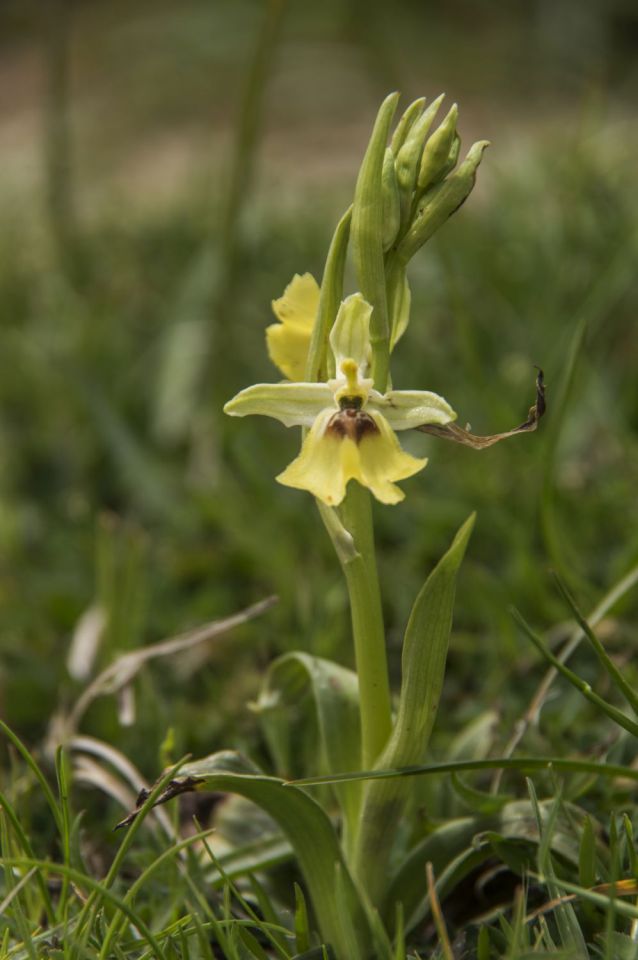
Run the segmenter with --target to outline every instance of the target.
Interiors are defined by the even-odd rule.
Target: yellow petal
[[[362,438],[358,447],[361,477],[360,482],[369,489],[380,502],[393,505],[403,499],[405,495],[393,482],[408,478],[423,468],[427,462],[427,458],[415,458],[402,449],[394,432],[383,416],[370,412],[368,414],[375,422],[379,432],[366,432]]]
[[[374,309],[359,292],[346,298],[341,304],[334,324],[330,333],[330,343],[335,359],[337,370],[339,370],[344,360],[353,360],[361,375],[364,375],[370,359],[370,318]]]
[[[270,325],[266,330],[266,338],[269,357],[285,377],[291,381],[298,382],[304,380],[306,362],[309,346],[311,333],[301,329],[297,326],[278,324]]]
[[[266,331],[267,346],[270,358],[287,378],[294,381],[303,380],[311,335],[319,301],[319,287],[311,275],[307,273],[301,276],[296,275],[287,287],[282,297],[272,302],[273,311],[280,322],[270,325]]]
[[[335,506],[343,500],[348,479],[342,468],[342,455],[345,444],[341,438],[331,433],[326,434],[326,426],[336,410],[328,409],[319,415],[304,441],[299,456],[276,478],[280,483],[295,488],[307,490],[329,506]],[[350,439],[349,444],[356,449],[355,444]],[[348,458],[346,449],[346,462]]]
[[[364,429],[357,431],[352,420],[335,430],[333,418],[338,415],[333,409],[327,409],[319,415],[303,444],[300,454],[276,479],[284,485],[307,490],[329,506],[336,506],[343,500],[348,482],[353,478],[370,489],[376,498],[387,504],[398,503],[405,495],[393,482],[409,477],[425,466],[427,460],[414,458],[402,450],[394,433],[381,415],[362,412],[359,416],[368,419]]]

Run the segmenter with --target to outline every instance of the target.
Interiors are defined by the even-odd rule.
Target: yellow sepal
[[[282,297],[272,302],[272,308],[279,321],[266,329],[266,337],[269,356],[278,369],[291,381],[303,381],[309,346],[314,322],[319,302],[319,287],[310,273],[302,275],[296,275],[286,288]]]

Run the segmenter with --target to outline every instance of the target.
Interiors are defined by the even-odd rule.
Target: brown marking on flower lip
[[[379,430],[373,418],[367,413],[353,406],[345,406],[331,417],[326,428],[326,435],[331,435],[340,439],[348,438],[359,444],[365,436],[378,433]]]

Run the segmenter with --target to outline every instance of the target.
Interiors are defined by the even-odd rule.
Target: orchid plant
[[[314,497],[344,573],[350,603],[356,672],[304,652],[286,654],[271,665],[256,705],[279,776],[267,774],[236,753],[226,751],[181,767],[162,799],[191,788],[237,792],[266,810],[289,841],[305,883],[320,940],[338,960],[392,959],[403,931],[423,915],[427,891],[413,877],[424,871],[425,855],[411,845],[411,780],[394,778],[335,783],[330,793],[321,794],[285,780],[295,746],[287,711],[302,700],[316,717],[318,773],[330,774],[404,767],[424,762],[442,685],[454,603],[455,579],[473,526],[473,516],[466,521],[417,596],[404,634],[401,690],[395,703],[391,697],[370,497],[390,506],[399,503],[406,495],[396,484],[420,471],[428,461],[402,450],[396,432],[418,429],[481,447],[504,437],[477,438],[453,424],[456,415],[446,400],[431,391],[394,389],[390,381],[390,357],[410,322],[409,260],[468,198],[487,142],[474,143],[460,166],[456,104],[431,134],[442,96],[427,107],[422,99],[409,105],[389,139],[398,96],[393,93],[382,104],[358,175],[353,204],[338,224],[328,254],[321,286],[308,274],[297,275],[273,306],[277,321],[265,330],[269,355],[285,378],[282,382],[248,386],[224,406],[230,416],[262,415],[303,429],[300,453],[276,478],[281,484],[306,491]],[[350,255],[359,289],[345,296],[344,271]],[[540,379],[538,401],[520,430],[534,429],[543,409]]]

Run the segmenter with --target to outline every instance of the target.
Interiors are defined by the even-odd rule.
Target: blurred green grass
[[[384,7],[372,4],[364,31],[358,4],[327,3],[319,11],[289,3],[256,94],[262,135],[235,233],[223,238],[234,139],[265,4],[209,4],[192,1],[178,15],[172,5],[53,4],[57,28],[33,40],[39,14],[9,3],[8,64],[20,93],[0,124],[8,172],[2,190],[6,211],[0,245],[0,303],[3,347],[0,357],[0,602],[2,613],[0,700],[3,716],[30,741],[41,741],[54,714],[79,694],[64,665],[71,635],[82,612],[102,599],[115,619],[99,662],[128,646],[152,642],[276,592],[280,606],[212,649],[206,661],[148,668],[139,684],[137,722],[121,729],[113,701],[94,705],[83,728],[116,744],[152,775],[168,727],[176,729],[176,753],[208,751],[229,744],[259,749],[245,703],[254,695],[263,666],[278,652],[300,646],[350,664],[346,597],[320,523],[308,496],[278,487],[273,478],[294,455],[299,437],[271,422],[224,422],[220,402],[246,384],[276,378],[263,347],[270,306],[296,271],[320,274],[334,223],[348,201],[382,84],[402,85],[406,95],[447,91],[461,100],[461,135],[494,139],[467,207],[423,250],[412,272],[413,323],[395,358],[394,383],[440,391],[479,434],[507,429],[522,421],[534,397],[534,363],[546,370],[549,412],[539,431],[478,453],[417,435],[407,443],[431,458],[427,471],[405,483],[404,506],[376,509],[386,615],[395,668],[411,599],[458,524],[475,508],[479,521],[459,584],[456,626],[440,724],[442,742],[487,705],[497,708],[506,732],[524,709],[543,671],[507,613],[514,602],[531,622],[546,628],[568,616],[547,575],[550,566],[561,570],[586,612],[638,559],[638,405],[636,125],[626,106],[634,78],[613,41],[586,65],[542,43],[543,4],[534,22],[469,3],[438,9],[424,25],[419,4],[404,3],[392,24]],[[607,629],[618,656],[635,647],[636,597],[628,597]],[[549,736],[562,737],[566,724],[550,704]],[[54,98],[44,97],[63,63],[70,71]],[[569,730],[576,748],[591,741],[585,727]],[[33,118],[44,105],[48,127]],[[618,3],[612,25],[628,15]],[[28,92],[34,69],[41,85]]]

